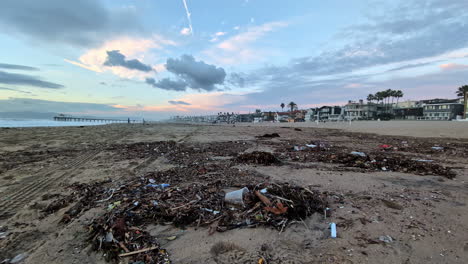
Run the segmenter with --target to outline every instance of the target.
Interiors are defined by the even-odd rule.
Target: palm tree
[[[403,93],[401,90],[397,90],[395,94],[395,95],[397,99],[397,106],[398,104],[399,98],[402,98],[404,94]]]
[[[463,117],[465,120],[467,117],[467,111],[468,105],[467,107],[468,95],[468,85],[464,85],[460,87],[459,87],[456,92],[457,96],[460,97],[464,98],[464,102]]]
[[[282,113],[285,106],[285,104],[283,103],[281,103],[280,106],[282,109]]]
[[[297,108],[297,104],[291,101],[288,105],[290,107],[291,111],[292,113],[295,107],[296,108]]]
[[[465,93],[468,92],[468,85],[464,85],[460,87],[459,87],[456,92],[457,96],[461,98],[464,97]]]
[[[367,101],[369,102],[373,102],[371,101],[376,100],[375,96],[373,94],[369,94],[367,97]]]

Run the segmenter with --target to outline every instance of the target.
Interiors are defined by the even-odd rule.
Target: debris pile
[[[272,138],[279,137],[281,136],[277,133],[272,133],[270,134],[265,134],[261,136],[257,136],[257,138]]]
[[[238,156],[236,160],[239,162],[246,163],[254,164],[265,165],[279,164],[280,162],[273,154],[268,152],[254,151],[255,152],[248,153],[244,153]]]
[[[280,184],[251,182],[245,186],[242,197],[244,204],[233,204],[225,200],[228,186],[221,186],[220,181],[212,181],[187,184],[172,184],[163,188],[155,188],[148,185],[151,179],[143,177],[111,188],[96,184],[76,184],[71,187],[77,190],[72,196],[81,197],[76,205],[72,206],[65,214],[62,222],[66,223],[83,211],[90,208],[100,206],[108,211],[104,214],[93,220],[89,227],[89,241],[93,246],[94,250],[104,252],[107,260],[116,260],[120,257],[130,257],[132,261],[142,261],[146,263],[170,263],[167,252],[161,248],[156,240],[143,230],[147,224],[170,224],[181,228],[189,226],[204,227],[209,227],[208,233],[221,232],[241,227],[269,226],[281,230],[293,221],[300,221],[315,213],[323,213],[328,206],[327,194],[296,186],[285,183]]]

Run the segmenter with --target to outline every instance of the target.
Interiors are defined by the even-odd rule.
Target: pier
[[[79,122],[93,122],[112,123],[126,123],[130,122],[131,123],[139,123],[142,121],[131,119],[118,119],[98,118],[78,117],[60,115],[54,117],[54,121],[60,121]]]

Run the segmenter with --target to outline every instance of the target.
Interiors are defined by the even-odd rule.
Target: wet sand
[[[164,171],[182,166],[179,162],[168,156],[156,157],[143,153],[124,159],[121,150],[134,144],[173,141],[182,146],[209,146],[219,151],[226,144],[244,144],[239,152],[265,151],[272,153],[285,163],[281,165],[266,166],[247,164],[234,164],[232,168],[243,172],[262,175],[269,182],[287,182],[343,197],[341,202],[334,200],[330,203],[332,214],[326,219],[319,214],[289,225],[281,232],[272,228],[240,228],[209,235],[207,227],[176,228],[172,225],[149,225],[145,227],[167,249],[173,263],[257,263],[260,254],[273,263],[465,263],[468,258],[468,243],[465,238],[468,231],[468,141],[467,122],[402,122],[367,122],[314,124],[308,123],[284,124],[190,125],[180,124],[118,125],[83,127],[0,129],[0,238],[3,231],[5,237],[0,239],[0,261],[27,252],[25,263],[107,263],[101,253],[93,251],[87,241],[88,225],[106,211],[107,204],[103,204],[82,213],[68,223],[59,223],[65,213],[76,201],[53,213],[47,214],[42,211],[58,198],[72,194],[68,186],[74,183],[92,183],[110,180],[116,184],[124,183],[150,172]],[[337,162],[317,161],[311,158],[315,153],[293,152],[291,147],[313,142],[325,142],[333,147],[333,151],[357,151],[415,159],[431,160],[435,164],[449,168],[456,173],[455,179],[448,179],[442,175],[421,175],[417,171],[413,172],[367,169]],[[327,226],[330,221],[338,224],[338,238],[332,240]],[[225,250],[211,251],[219,242],[228,242],[237,246]],[[382,143],[400,147],[407,144],[407,149],[400,148],[384,151],[379,148]],[[281,137],[268,139],[256,138],[266,133],[278,133]],[[387,243],[379,240],[380,236],[389,236],[393,239]],[[444,150],[434,151],[431,146],[442,146]],[[187,153],[195,158],[199,153]],[[234,154],[225,158],[235,158]]]

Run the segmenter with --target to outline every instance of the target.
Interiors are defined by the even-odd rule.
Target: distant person
[[[128,124],[130,124],[130,118],[128,118]]]

